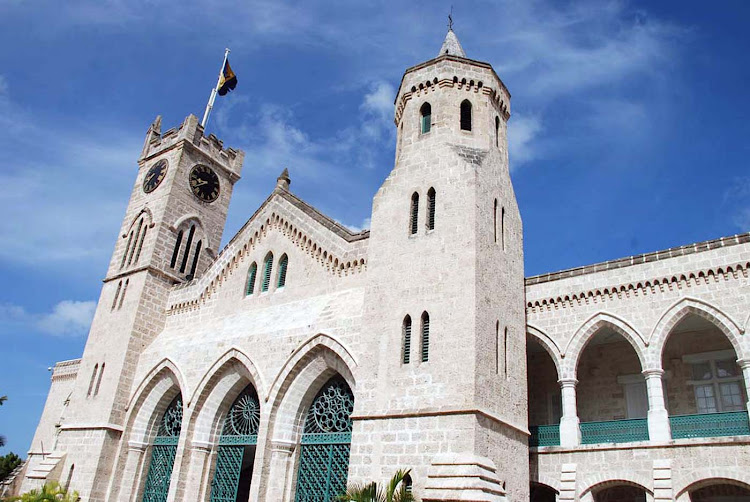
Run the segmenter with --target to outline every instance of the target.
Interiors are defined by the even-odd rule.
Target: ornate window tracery
[[[345,493],[349,461],[352,425],[351,415],[353,410],[354,398],[352,391],[342,377],[337,375],[330,379],[317,394],[310,407],[306,418],[303,432],[295,502],[328,502]]]
[[[157,435],[153,441],[151,459],[144,489],[142,502],[166,502],[180,433],[182,424],[183,410],[182,397],[179,393],[168,406],[160,422]]]
[[[211,502],[235,502],[243,500],[247,500],[252,476],[255,451],[260,420],[260,405],[257,393],[252,385],[248,385],[235,400],[229,410],[225,419],[219,443],[215,472],[211,485]]]

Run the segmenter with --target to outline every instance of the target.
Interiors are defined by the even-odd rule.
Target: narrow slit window
[[[505,251],[505,211],[504,206],[501,210],[501,242],[503,251]]]
[[[98,371],[99,366],[98,363],[96,363],[93,372],[91,376],[90,383],[87,393],[87,397],[91,396],[91,395],[96,378]]]
[[[255,284],[257,273],[257,265],[254,261],[250,267],[248,271],[248,277],[246,289],[246,296],[252,295],[254,292]]]
[[[499,117],[496,116],[495,121],[495,139],[496,147],[500,148],[499,147],[499,139],[500,121]]]
[[[114,310],[117,305],[118,298],[120,294],[123,285],[122,280],[120,280],[117,287],[113,302],[110,310]]]
[[[126,279],[125,283],[124,284],[122,292],[120,296],[118,307],[118,310],[122,307],[127,289],[129,284],[129,279]]]
[[[184,273],[186,269],[191,247],[195,232],[195,225],[192,225],[189,232],[188,237],[185,248],[185,250],[181,264],[180,269],[180,273]]]
[[[419,198],[419,194],[416,192],[414,192],[411,198],[410,223],[410,234],[415,235],[418,230],[418,216]]]
[[[198,263],[200,254],[202,247],[202,242],[203,241],[199,240],[196,245],[191,267],[189,275],[190,279],[194,278]]]
[[[508,345],[507,347],[508,341],[508,329],[509,328],[505,327],[504,332],[504,340],[503,344],[504,356],[504,375],[507,380],[508,374]]]
[[[472,130],[472,106],[470,100],[464,100],[460,106],[460,126],[461,130],[470,131]]]
[[[500,347],[500,345],[499,320],[496,322],[495,345],[495,366],[496,374],[499,374]]]
[[[170,264],[170,268],[174,269],[175,267],[183,237],[183,232],[181,229],[178,233],[176,241],[171,259]]]
[[[436,193],[434,188],[430,188],[427,194],[427,230],[434,230],[435,226],[435,215],[436,197]]]
[[[498,236],[498,220],[497,216],[498,204],[498,200],[496,199],[494,200],[493,215],[493,229],[494,243],[496,244],[498,240],[497,238]]]
[[[408,314],[404,319],[402,328],[403,334],[403,352],[402,356],[403,364],[410,364],[411,340],[412,323],[411,318]]]
[[[141,234],[139,242],[136,253],[134,259],[134,263],[137,264],[139,260],[146,235],[148,229],[148,225],[145,225]]]
[[[105,364],[107,363],[102,363],[101,367],[93,395],[96,396],[98,395],[102,380],[103,375],[105,368]]]
[[[421,134],[429,133],[431,129],[431,106],[429,103],[425,102],[420,109],[420,130]]]
[[[123,254],[121,262],[120,268],[124,268],[127,258],[131,245],[133,237],[133,233],[131,230],[127,243],[126,248]]]
[[[134,253],[141,235],[141,232],[143,224],[143,220],[142,217],[139,221],[137,229],[134,234],[135,238],[135,241],[132,246],[130,246],[127,264],[129,266],[132,264]]]
[[[430,321],[428,313],[424,312],[421,318],[421,362],[427,362],[429,357],[429,341]]]
[[[288,262],[288,257],[285,253],[281,258],[279,262],[279,267],[277,283],[277,288],[281,288],[285,286],[286,277]]]
[[[408,473],[404,478],[403,480],[404,486],[404,491],[411,494],[412,492],[412,488],[413,482],[411,477]]]
[[[272,269],[273,263],[273,255],[269,252],[264,261],[264,265],[263,278],[261,288],[261,292],[266,292],[269,288]]]

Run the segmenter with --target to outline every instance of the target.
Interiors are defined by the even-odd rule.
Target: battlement
[[[52,370],[52,381],[63,379],[72,378],[76,378],[81,362],[81,358],[57,362]]]
[[[178,126],[161,133],[161,116],[157,117],[147,133],[139,163],[144,162],[157,155],[180,144],[189,144],[220,166],[224,168],[234,177],[239,179],[245,152],[229,147],[225,148],[223,142],[213,134],[204,137],[204,130],[196,116],[191,114]]]

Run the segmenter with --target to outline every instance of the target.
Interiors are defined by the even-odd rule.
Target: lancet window
[[[431,106],[429,103],[425,102],[420,109],[420,130],[421,134],[429,133],[431,129]]]
[[[257,393],[252,385],[248,385],[235,400],[229,410],[225,419],[219,443],[215,472],[211,485],[211,502],[238,502],[248,500],[254,464],[260,418],[260,405]]]
[[[345,493],[349,463],[352,423],[350,418],[354,405],[353,393],[343,378],[337,375],[330,379],[317,394],[307,414],[303,431],[295,502],[328,502]]]
[[[161,419],[157,433],[152,445],[151,459],[144,489],[142,502],[166,502],[179,438],[182,424],[183,410],[182,397],[180,393],[169,405]]]
[[[470,100],[464,100],[460,106],[460,126],[461,130],[470,131],[472,130],[472,106]]]

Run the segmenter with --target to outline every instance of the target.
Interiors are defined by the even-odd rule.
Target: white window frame
[[[701,380],[694,380],[690,379],[685,382],[693,388],[693,392],[696,402],[696,412],[698,412],[698,397],[696,394],[698,387],[707,386],[712,386],[714,394],[714,398],[716,409],[715,413],[720,413],[727,412],[724,407],[721,391],[721,384],[737,382],[742,397],[743,393],[743,377],[741,369],[738,371],[736,376],[723,378],[719,378],[716,365],[717,361],[734,360],[736,365],[736,355],[733,349],[722,350],[684,355],[681,360],[691,366],[695,364],[709,363],[711,371],[711,379]],[[742,411],[747,403],[743,403],[738,410],[727,410],[730,411]]]

